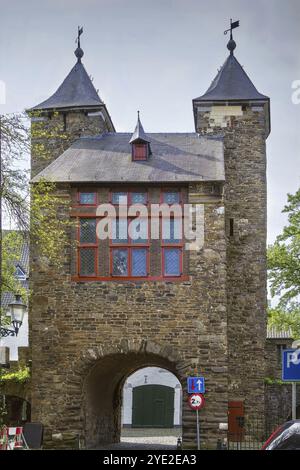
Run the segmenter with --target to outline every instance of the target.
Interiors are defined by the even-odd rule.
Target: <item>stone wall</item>
[[[272,429],[280,424],[291,419],[292,413],[292,384],[266,384],[265,389],[266,417],[267,428]],[[297,389],[297,419],[300,419],[300,387],[298,384]]]
[[[189,268],[190,276],[188,281],[124,282],[117,281],[97,282],[76,282],[71,280],[71,266],[72,252],[68,246],[62,254],[64,268],[58,272],[54,267],[42,265],[36,253],[32,252],[32,270],[30,285],[32,290],[30,331],[33,362],[32,371],[32,419],[45,425],[45,445],[57,447],[58,441],[51,438],[60,435],[59,445],[66,446],[71,433],[85,441],[85,446],[94,446],[101,441],[118,441],[120,435],[121,391],[125,380],[133,371],[146,366],[161,367],[171,371],[178,377],[184,390],[183,403],[183,441],[185,447],[195,446],[196,438],[195,413],[187,406],[186,377],[192,374],[200,374],[206,376],[207,399],[206,406],[201,412],[201,428],[202,446],[215,448],[219,423],[227,420],[228,385],[227,378],[226,247],[222,193],[212,194],[211,187],[204,189],[205,183],[188,187],[188,194],[193,202],[205,202],[205,242],[202,250],[190,252]],[[59,193],[61,197],[71,197],[70,188],[64,187]]]
[[[200,107],[196,115],[197,131],[203,134],[219,134],[224,136],[225,156],[225,213],[227,253],[227,293],[229,373],[229,400],[245,401],[245,415],[252,417],[264,415],[264,352],[266,333],[266,311],[267,303],[266,280],[266,158],[266,138],[265,117],[267,111],[263,105],[253,107],[248,104],[229,106],[210,106]]]
[[[266,370],[265,374],[267,378],[275,379],[280,380],[282,377],[282,349],[291,348],[293,340],[288,338],[286,339],[280,339],[267,339],[266,344]]]
[[[98,135],[104,132],[108,132],[112,131],[111,127],[105,119],[103,113],[90,113],[79,110],[77,111],[71,111],[64,113],[60,112],[42,113],[35,113],[31,119],[32,150],[31,157],[31,172],[33,177],[41,171],[45,168],[68,148],[76,140],[82,136]]]

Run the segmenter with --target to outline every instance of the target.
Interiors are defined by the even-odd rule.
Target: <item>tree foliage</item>
[[[13,114],[0,117],[1,144],[2,182],[0,189],[1,200],[4,213],[4,221],[15,229],[15,234],[4,235],[0,239],[2,258],[0,277],[1,283],[0,291],[11,291],[19,294],[20,287],[14,278],[15,263],[20,255],[20,248],[22,244],[22,237],[24,243],[32,243],[39,255],[47,259],[49,264],[59,266],[62,261],[62,254],[64,247],[70,243],[66,229],[71,223],[68,218],[59,216],[70,203],[57,193],[55,184],[44,181],[30,185],[29,159],[31,150],[31,141],[34,148],[35,155],[46,164],[50,157],[49,150],[50,146],[45,145],[47,139],[61,142],[61,149],[66,137],[60,129],[52,125],[48,130],[43,123],[38,121],[30,128],[28,116],[24,114]]]
[[[270,309],[269,316],[269,321],[274,325],[281,327],[291,328],[296,336],[300,338],[300,188],[294,195],[288,194],[288,204],[284,207],[283,212],[288,214],[288,224],[283,229],[282,233],[277,238],[274,244],[268,248],[268,270],[271,293],[272,297],[279,296],[278,306],[274,309]]]
[[[270,308],[268,311],[268,325],[274,327],[278,330],[283,331],[290,331],[293,338],[296,339],[300,338],[300,310],[298,305],[292,304],[288,309],[284,309],[276,307],[277,308]]]

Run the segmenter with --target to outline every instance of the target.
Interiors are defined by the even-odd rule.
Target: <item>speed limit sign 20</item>
[[[189,405],[191,409],[195,410],[199,410],[203,407],[205,403],[205,399],[203,394],[198,393],[194,393],[194,394],[189,395],[188,400]]]

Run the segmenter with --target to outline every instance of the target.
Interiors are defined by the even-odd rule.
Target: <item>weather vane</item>
[[[240,20],[233,22],[232,23],[232,19],[230,19],[230,27],[229,29],[224,31],[224,35],[226,35],[230,30],[230,39],[232,39],[232,30],[240,26],[239,21]]]
[[[79,49],[80,47],[80,37],[83,32],[83,27],[79,27],[78,25],[78,33],[75,43],[76,41]]]

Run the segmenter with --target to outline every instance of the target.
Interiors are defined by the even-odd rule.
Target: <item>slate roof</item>
[[[107,133],[97,137],[84,137],[78,140],[68,149],[31,181],[36,183],[41,178],[56,182],[170,182],[221,181],[225,179],[224,172],[223,141],[222,137],[204,137],[194,133],[148,133],[152,154],[146,161],[132,161],[131,146],[129,142],[131,133]]]
[[[77,62],[58,89],[51,97],[30,109],[30,111],[39,110],[47,110],[51,109],[92,107],[91,108],[102,106],[104,105],[97,92],[81,61],[77,61]]]
[[[25,241],[24,240],[22,247],[22,249],[20,258],[15,264],[16,267],[19,266],[25,274],[27,278],[26,280],[21,280],[19,281],[22,286],[23,287],[28,290],[29,288],[28,282],[29,270],[29,244]],[[8,306],[8,304],[15,300],[15,295],[11,292],[3,292],[2,295],[1,303],[4,308]],[[6,232],[5,230],[4,233]]]
[[[207,90],[203,95],[193,100],[194,101],[209,101],[246,100],[246,101],[250,100],[269,100],[269,98],[263,94],[259,93],[246,73],[241,65],[233,54],[230,54]]]
[[[286,330],[278,330],[277,328],[273,327],[268,327],[267,330],[267,339],[293,339],[293,337],[292,333],[290,329]]]

